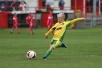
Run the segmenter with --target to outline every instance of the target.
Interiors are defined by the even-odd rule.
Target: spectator
[[[60,9],[60,10],[64,10],[64,4],[65,4],[64,0],[60,0],[58,4]]]
[[[52,2],[46,2],[46,6],[48,12],[49,11],[53,8],[51,7],[55,4]]]
[[[92,7],[91,0],[87,0],[86,3],[87,8],[87,12],[92,12]]]
[[[12,22],[13,25],[10,33],[12,34],[13,32],[15,28],[16,30],[16,31],[19,35],[18,24],[18,20],[16,12],[13,17],[13,24]]]
[[[101,14],[102,12],[102,0],[101,0],[101,4],[100,2],[101,8]]]
[[[21,11],[26,11],[26,5],[25,1],[21,1],[20,7],[19,5]]]
[[[42,5],[44,9],[46,6],[46,0],[43,0]]]
[[[18,11],[20,9],[18,8],[20,4],[17,0],[12,0],[12,2],[10,6],[12,6],[12,10],[14,11]]]
[[[30,12],[26,18],[26,22],[29,26],[29,30],[30,29],[28,34],[34,34],[33,28],[36,24],[36,21],[34,16],[33,16]]]
[[[5,5],[6,4],[1,4],[1,11],[5,11],[6,10]]]

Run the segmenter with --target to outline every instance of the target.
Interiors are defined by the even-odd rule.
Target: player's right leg
[[[43,56],[43,60],[46,60],[47,58],[52,52],[56,47],[58,47],[59,44],[61,44],[61,42],[57,40],[52,40],[50,48],[46,53],[44,57]]]
[[[51,45],[50,48],[46,53],[43,58],[43,60],[46,60],[48,56],[52,53],[52,50],[54,50],[54,46]]]
[[[15,26],[17,34],[19,34],[18,26],[17,25]]]

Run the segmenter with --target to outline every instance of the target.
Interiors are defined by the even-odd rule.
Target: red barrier
[[[0,12],[0,28],[8,28],[8,14],[6,13]]]
[[[42,22],[42,25],[41,26],[43,27],[47,27],[47,23],[48,13],[43,13],[42,16],[42,20],[41,18]]]
[[[12,14],[12,12],[0,12],[0,28],[8,28],[8,14]],[[83,12],[84,12],[83,8],[85,8],[85,15],[86,17],[88,12],[89,13],[87,9],[89,8],[89,6],[84,6],[86,7],[81,6],[77,6],[77,8],[74,7],[76,6],[72,6],[70,7],[65,7],[65,10],[67,8],[68,9],[69,8],[73,10],[74,10],[74,17],[76,17],[76,10],[80,10],[79,15],[81,17],[83,17]],[[41,19],[42,25],[40,26],[44,27],[47,27],[47,23],[46,25],[48,14],[47,13],[43,13]],[[97,14],[98,17],[99,15],[99,7],[96,8]],[[36,11],[36,8],[39,8],[37,7],[25,7],[28,8],[35,8]],[[94,7],[90,6],[92,12],[91,13],[94,11],[92,10],[93,8]],[[6,6],[6,8],[12,8],[10,6]],[[35,11],[35,16],[36,16],[36,12]],[[57,8],[59,7],[55,7],[53,8]],[[20,7],[15,7],[18,8]]]

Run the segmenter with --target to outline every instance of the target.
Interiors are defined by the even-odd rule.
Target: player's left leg
[[[65,43],[61,43],[58,47],[62,47],[67,48],[66,44]]]
[[[60,44],[63,46],[61,47],[67,48],[66,44],[64,43]]]
[[[11,34],[12,34],[15,28],[13,25],[11,30],[10,33]]]

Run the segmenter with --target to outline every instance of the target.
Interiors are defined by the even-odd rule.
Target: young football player
[[[52,14],[53,10],[50,10],[48,16],[47,23],[47,27],[49,31],[50,27],[51,29],[53,25],[54,25],[53,16]]]
[[[29,26],[29,30],[30,29],[28,34],[34,34],[33,28],[36,24],[35,16],[33,16],[30,12],[26,18],[26,22]]]
[[[10,33],[12,34],[13,32],[15,28],[16,30],[16,31],[19,35],[18,24],[18,20],[16,12],[13,17],[13,24],[12,22],[13,25]]]
[[[65,17],[64,13],[60,13],[56,16],[58,17],[58,21],[45,35],[45,37],[48,38],[48,36],[53,30],[54,32],[54,34],[50,44],[50,47],[46,53],[43,58],[43,60],[46,60],[47,58],[52,52],[55,48],[60,47],[65,47],[66,49],[66,44],[65,46],[62,42],[64,38],[67,28],[72,24],[76,23],[77,21],[84,20],[84,18],[77,18],[66,22],[65,20],[64,22]]]

